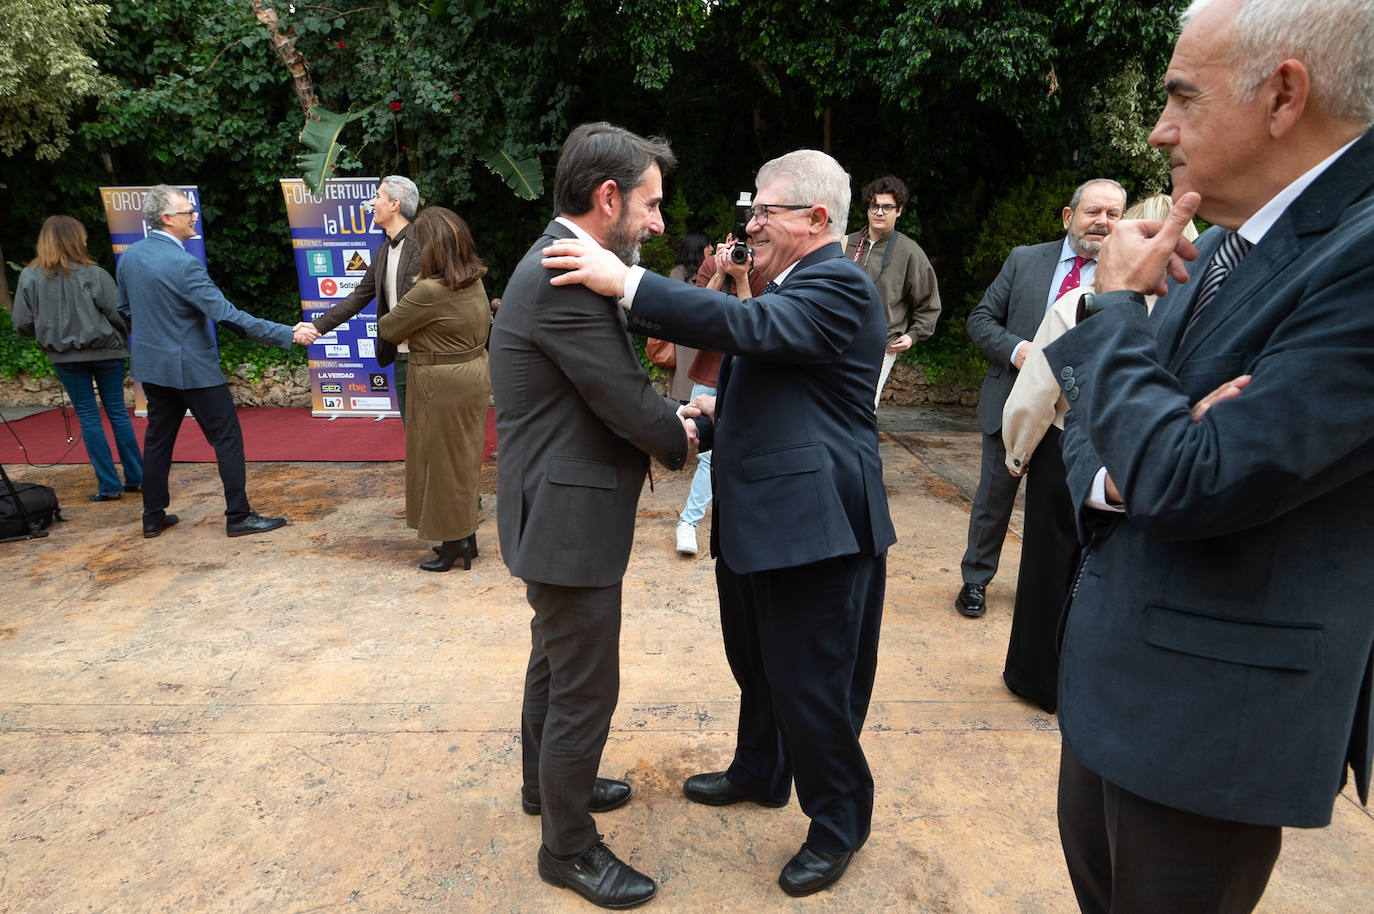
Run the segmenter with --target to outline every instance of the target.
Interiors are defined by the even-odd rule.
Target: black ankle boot
[[[479,556],[477,545],[477,541],[475,532],[467,538],[470,542],[470,557],[475,559]],[[436,545],[431,547],[433,552],[439,554],[444,546]]]
[[[434,559],[421,563],[419,567],[423,570],[434,572],[448,572],[460,556],[464,562],[464,570],[470,570],[472,558],[475,554],[475,546],[472,542],[470,536],[459,540],[443,542],[437,551],[437,555]]]

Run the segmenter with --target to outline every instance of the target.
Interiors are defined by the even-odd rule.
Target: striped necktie
[[[1210,303],[1229,274],[1252,247],[1251,243],[1233,231],[1227,233],[1204,274],[1200,288],[1191,313],[1180,340],[1180,344],[1185,340],[1205,309]]]

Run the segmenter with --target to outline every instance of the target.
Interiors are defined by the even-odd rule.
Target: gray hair
[[[184,193],[179,188],[164,184],[158,184],[148,190],[144,199],[143,214],[146,222],[151,229],[163,230],[164,226],[161,215],[176,213],[176,205],[173,198],[180,196],[184,197]]]
[[[398,175],[389,175],[382,179],[379,186],[384,189],[389,198],[396,201],[400,204],[400,212],[403,218],[408,222],[414,219],[418,210],[420,196],[416,184],[409,178]]]
[[[765,163],[757,174],[756,187],[760,188],[776,180],[785,180],[788,186],[789,203],[824,206],[831,220],[830,231],[835,240],[844,238],[851,198],[850,177],[833,157],[818,150],[802,149],[789,153]]]
[[[1256,89],[1284,59],[1300,60],[1308,70],[1312,97],[1325,111],[1338,118],[1354,121],[1367,127],[1374,125],[1374,44],[1374,4],[1367,0],[1245,0],[1236,18],[1229,54],[1232,69],[1231,90],[1234,99],[1242,103],[1253,99]],[[1214,1],[1195,0],[1180,17],[1183,29]]]
[[[1070,210],[1076,213],[1079,204],[1084,193],[1089,187],[1099,184],[1105,184],[1110,186],[1120,193],[1124,206],[1128,196],[1123,186],[1118,182],[1109,178],[1093,178],[1080,185],[1073,193],[1067,205]]]

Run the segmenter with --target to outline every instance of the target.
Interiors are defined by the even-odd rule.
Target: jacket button
[[[1073,370],[1071,366],[1065,366],[1061,369],[1060,376],[1064,379],[1069,379],[1073,377]]]
[[[1069,400],[1074,401],[1079,398],[1079,389],[1075,387],[1076,388],[1067,388],[1066,395]]]

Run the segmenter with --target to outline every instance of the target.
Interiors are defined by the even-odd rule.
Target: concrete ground
[[[250,464],[250,493],[258,510],[291,518],[283,531],[232,540],[223,535],[222,501],[213,465],[175,465],[171,481],[180,525],[151,541],[140,538],[138,498],[93,505],[90,467],[8,468],[12,477],[56,486],[66,519],[46,539],[0,545],[5,581],[0,616],[0,912],[550,912],[595,910],[569,892],[540,883],[533,869],[540,824],[519,810],[519,704],[530,617],[521,586],[501,565],[495,538],[495,468],[485,469],[481,556],[470,571],[427,575],[415,567],[427,550],[391,512],[402,502],[402,464]],[[710,559],[677,557],[672,533],[691,475],[660,470],[641,500],[635,553],[625,580],[621,698],[601,770],[635,785],[634,802],[597,819],[612,849],[661,883],[650,912],[1067,912],[1076,910],[1059,849],[1053,809],[1059,739],[1055,720],[1006,692],[1000,680],[1019,553],[1018,516],[983,620],[965,620],[952,609],[980,444],[970,413],[883,408],[882,457],[899,543],[890,551],[887,605],[877,684],[864,741],[877,781],[874,833],[841,884],[809,899],[791,900],[776,887],[776,875],[806,833],[798,806],[705,808],[681,797],[681,780],[729,761],[737,694],[721,651]],[[1290,832],[1261,911],[1345,914],[1374,907],[1374,820],[1348,790],[1337,799],[1332,827]]]

